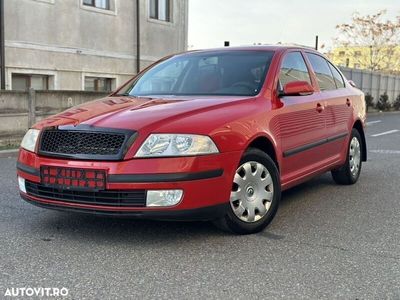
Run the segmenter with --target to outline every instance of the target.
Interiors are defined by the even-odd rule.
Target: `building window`
[[[30,89],[31,88],[32,88],[36,90],[48,90],[49,88],[49,77],[48,75],[44,75],[22,74],[12,74],[12,89],[15,90],[25,91]]]
[[[354,55],[355,53],[355,56],[361,56],[361,51],[355,51]]]
[[[170,0],[149,0],[150,2],[150,18],[168,22],[170,22]]]
[[[339,56],[341,57],[345,56],[345,51],[339,51]]]
[[[111,78],[91,77],[85,77],[85,82],[84,87],[85,91],[90,91],[107,92],[111,92],[112,90],[112,85],[113,79]]]
[[[360,69],[361,65],[359,63],[355,63],[354,66],[355,69]]]
[[[110,10],[110,0],[83,0],[83,4],[85,5],[94,7],[107,10]]]

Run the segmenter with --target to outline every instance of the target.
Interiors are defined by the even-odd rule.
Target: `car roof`
[[[276,45],[260,45],[246,46],[224,47],[218,48],[204,49],[194,50],[189,52],[209,52],[230,51],[252,51],[250,50],[259,51],[270,51],[281,52],[285,51],[289,49],[300,49],[322,54],[310,47],[299,45],[293,45],[280,44]]]

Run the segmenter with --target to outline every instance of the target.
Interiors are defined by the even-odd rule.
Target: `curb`
[[[12,149],[8,150],[1,150],[0,153],[0,158],[6,158],[17,157],[18,155],[19,149]]]
[[[400,114],[400,111],[382,111],[380,112],[369,112],[367,113],[367,117],[370,116],[375,116],[389,114]]]

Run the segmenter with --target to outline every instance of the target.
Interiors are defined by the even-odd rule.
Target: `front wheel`
[[[358,180],[361,172],[363,151],[364,151],[362,142],[360,134],[357,129],[352,129],[352,133],[348,147],[348,151],[346,161],[346,163],[340,168],[331,172],[332,176],[334,180],[337,184],[346,185],[350,185],[356,183]]]
[[[258,232],[264,229],[272,220],[276,213],[280,199],[281,193],[279,172],[273,160],[265,153],[258,149],[248,149],[242,158],[234,176],[230,198],[230,205],[227,214],[222,218],[214,222],[218,227],[239,234],[249,234]]]

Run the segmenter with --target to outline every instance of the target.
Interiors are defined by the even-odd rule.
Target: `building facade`
[[[348,46],[346,47],[343,46],[332,49],[327,55],[336,65],[349,68],[369,70],[398,74],[400,73],[400,46],[390,47],[390,48],[383,46],[378,49],[374,49],[367,46]]]
[[[138,65],[142,69],[165,55],[185,51],[187,46],[188,22],[188,0],[21,0],[16,1],[5,1],[5,47],[6,89],[25,90],[31,88],[42,90],[70,90],[111,91],[137,73]]]

